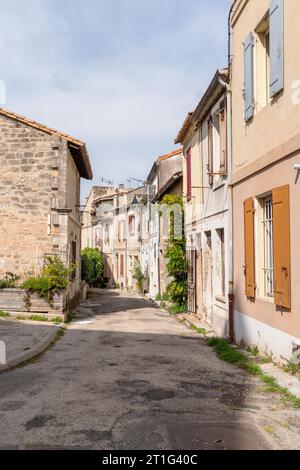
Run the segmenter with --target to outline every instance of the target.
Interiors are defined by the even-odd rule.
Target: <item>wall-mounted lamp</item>
[[[299,171],[300,171],[300,163],[295,163],[297,164],[293,164],[293,169]]]

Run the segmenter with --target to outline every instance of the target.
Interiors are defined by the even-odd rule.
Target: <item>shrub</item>
[[[67,268],[61,260],[56,256],[53,257],[49,256],[45,260],[45,265],[43,271],[42,276],[29,278],[22,284],[22,288],[26,290],[27,294],[24,298],[28,311],[30,307],[30,295],[33,293],[37,293],[41,297],[46,299],[52,307],[54,295],[65,290],[69,281],[69,277],[74,270],[75,266],[73,265]]]
[[[88,285],[91,286],[95,285],[103,276],[104,270],[104,264],[103,257],[101,253],[98,249],[86,248],[81,252],[82,274],[82,279],[87,282]]]
[[[11,272],[7,272],[4,278],[0,279],[0,289],[10,288],[14,288],[16,287],[19,280],[20,280],[20,276],[16,275],[16,274]]]
[[[146,279],[146,277],[142,271],[141,266],[139,261],[135,261],[134,266],[132,272],[132,276],[137,282],[137,286],[139,293],[143,293],[143,286],[144,282]]]
[[[6,312],[0,311],[0,318],[10,318],[10,314]]]
[[[70,267],[66,267],[62,261],[56,256],[54,257],[46,257],[45,266],[43,270],[43,274],[44,278],[48,279],[50,290],[57,292],[59,292],[66,289],[69,281],[69,277],[74,271],[76,265],[71,265]]]
[[[187,285],[185,280],[183,279],[179,279],[177,278],[168,285],[167,290],[168,296],[171,301],[179,307],[183,307],[183,310],[185,305],[185,300],[187,296]]]
[[[36,292],[34,293],[38,293],[41,297],[48,297],[48,294],[51,289],[50,281],[48,278],[44,277],[33,277],[28,279],[23,283],[22,288],[31,293]]]

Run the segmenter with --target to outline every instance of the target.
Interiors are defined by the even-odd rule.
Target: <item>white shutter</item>
[[[253,117],[254,113],[254,79],[253,56],[254,38],[252,33],[250,33],[244,43],[244,90],[245,112],[245,121],[249,121]]]
[[[284,0],[271,0],[269,16],[270,20],[270,97],[272,98],[284,88]]]

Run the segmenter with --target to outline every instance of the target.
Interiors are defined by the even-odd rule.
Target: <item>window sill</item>
[[[270,298],[272,297],[266,297],[257,295],[256,299],[257,297],[257,301],[258,300],[274,304],[274,297]]]
[[[228,303],[227,302],[226,298],[223,296],[215,296],[215,300],[224,304]]]
[[[218,182],[214,185],[212,189],[214,190],[212,191],[216,191],[225,186],[225,182],[224,181],[220,181]]]

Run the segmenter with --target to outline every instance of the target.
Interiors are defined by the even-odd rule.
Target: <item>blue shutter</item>
[[[284,52],[283,48],[284,44],[284,0],[271,0],[269,16],[270,20],[270,97],[273,97],[284,88]]]
[[[244,43],[244,90],[245,112],[245,121],[249,121],[253,117],[254,113],[254,77],[253,60],[253,56],[254,38],[251,32]]]

